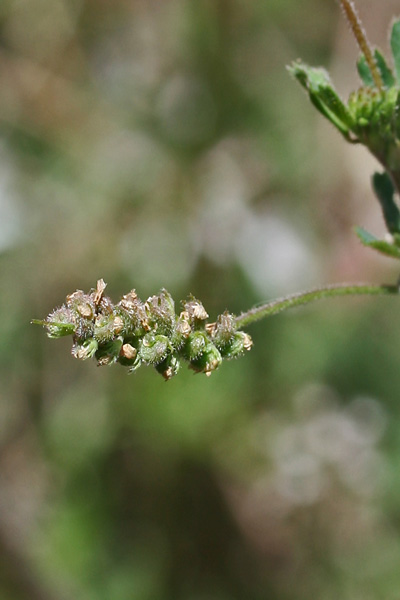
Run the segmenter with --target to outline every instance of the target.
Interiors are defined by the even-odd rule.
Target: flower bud
[[[223,314],[219,315],[215,323],[208,324],[205,328],[210,335],[214,343],[220,350],[224,347],[231,341],[236,330],[236,325],[235,321],[234,316],[226,311]]]
[[[72,355],[76,358],[81,360],[85,360],[93,357],[98,349],[98,343],[93,337],[84,341],[81,344],[75,343],[71,351]]]
[[[90,294],[86,294],[81,290],[77,290],[71,294],[67,296],[66,301],[67,307],[76,312],[82,317],[86,318],[91,319],[95,313],[95,305],[93,299]]]
[[[203,353],[195,359],[190,361],[191,368],[197,372],[204,372],[207,376],[211,375],[212,371],[216,370],[220,365],[222,361],[222,357],[219,351],[213,343],[209,343],[206,347]]]
[[[100,346],[95,354],[97,361],[98,366],[109,365],[115,363],[118,359],[123,343],[123,337],[118,337],[113,340],[105,343]]]
[[[118,360],[119,363],[124,366],[134,366],[137,355],[137,349],[132,344],[128,343],[124,343],[121,348]]]
[[[64,305],[62,307],[52,312],[43,323],[47,329],[47,335],[51,338],[58,338],[73,334],[76,328],[74,313]]]
[[[113,328],[114,334],[118,335],[119,334],[124,330],[124,324],[125,326],[123,319],[118,315],[114,317],[113,324]]]
[[[115,313],[121,317],[128,328],[128,332],[137,335],[141,335],[147,332],[151,329],[143,302],[139,298],[135,290],[131,290],[128,294],[124,295],[115,308]]]
[[[163,335],[155,335],[151,333],[147,333],[142,339],[139,350],[139,354],[142,361],[149,364],[157,364],[165,359],[170,350],[169,339]]]
[[[158,333],[168,335],[171,333],[175,322],[175,313],[174,302],[170,294],[164,289],[162,289],[159,295],[152,296],[148,298],[144,306],[145,306],[146,313],[148,320],[151,325]]]
[[[209,341],[205,332],[200,331],[196,331],[191,333],[187,339],[183,350],[185,357],[189,360],[197,358],[205,349]]]
[[[172,331],[170,337],[171,344],[176,350],[180,350],[184,345],[186,340],[190,334],[192,330],[189,321],[189,316],[187,312],[183,310],[175,321],[175,326]]]
[[[253,344],[251,337],[247,333],[239,331],[240,332],[236,332],[228,343],[220,349],[221,355],[225,358],[230,359],[239,356],[245,352],[250,350]]]
[[[174,354],[170,354],[160,363],[155,366],[156,370],[163,376],[166,381],[170,380],[174,376],[176,375],[180,367],[180,363],[178,359]]]
[[[108,315],[99,314],[96,318],[94,322],[94,336],[100,344],[110,341],[114,338],[115,332],[114,320],[114,316],[112,313]]]
[[[184,310],[188,313],[190,321],[196,324],[200,321],[203,321],[207,319],[209,315],[204,308],[203,304],[200,301],[193,297],[190,297],[184,304]]]

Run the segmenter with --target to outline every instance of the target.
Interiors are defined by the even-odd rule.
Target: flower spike
[[[234,316],[228,313],[219,316],[215,323],[207,323],[208,315],[201,302],[191,295],[183,304],[184,310],[176,316],[174,301],[166,289],[142,302],[134,289],[124,296],[116,305],[104,293],[107,284],[100,278],[95,289],[86,294],[80,289],[67,296],[65,304],[55,310],[44,320],[32,320],[33,324],[44,326],[49,337],[56,338],[68,335],[73,335],[72,355],[82,361],[94,357],[100,366],[118,363],[127,367],[131,373],[142,365],[152,365],[167,381],[177,374],[182,360],[186,361],[195,372],[209,375],[219,367],[223,359],[232,359],[251,349],[252,341],[248,334],[237,330]]]

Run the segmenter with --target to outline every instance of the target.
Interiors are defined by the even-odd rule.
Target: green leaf
[[[400,233],[400,212],[394,200],[395,188],[389,175],[385,172],[381,173],[375,173],[372,178],[372,183],[374,191],[381,205],[385,222],[390,233]]]
[[[47,331],[48,337],[56,339],[57,338],[67,336],[73,334],[75,330],[75,325],[73,324],[60,321],[44,320],[32,319],[30,324],[40,325],[46,327]]]
[[[386,88],[389,88],[394,86],[396,82],[393,74],[391,70],[388,66],[384,57],[379,50],[375,49],[374,55],[379,72],[380,72],[383,83]]]
[[[307,91],[311,101],[318,110],[348,139],[352,128],[354,124],[352,117],[346,106],[341,100],[331,84],[328,73],[323,68],[314,68],[300,62],[296,62],[287,68],[289,71]]]
[[[394,132],[397,138],[399,138],[400,136],[400,91],[398,91],[397,96],[395,102],[393,113],[394,117],[393,122]]]
[[[363,83],[367,87],[373,87],[375,84],[370,70],[363,53],[357,61],[357,69],[360,77]]]
[[[341,100],[333,88],[329,86],[322,87],[315,93],[324,105],[329,119],[333,124],[343,132],[344,129],[347,133],[353,125],[353,120],[347,108]]]
[[[381,76],[383,84],[387,88],[393,87],[396,83],[393,73],[387,64],[385,58],[379,50],[375,49],[374,56],[377,68]],[[362,53],[357,63],[358,72],[363,83],[367,87],[376,87],[376,85],[370,69],[364,56]]]
[[[391,33],[390,42],[394,63],[397,80],[398,84],[400,84],[400,20],[396,20],[393,24]]]
[[[372,248],[385,255],[395,258],[400,259],[400,249],[393,244],[384,240],[380,240],[364,229],[360,227],[355,227],[355,232],[358,237],[363,245],[367,247]]]

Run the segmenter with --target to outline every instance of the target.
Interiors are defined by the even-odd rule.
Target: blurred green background
[[[0,600],[12,600],[375,600],[400,598],[400,372],[399,365],[400,307],[397,298],[334,299],[272,318],[248,328],[256,345],[244,358],[224,364],[210,379],[185,370],[167,384],[150,367],[130,376],[119,366],[99,369],[70,357],[70,340],[51,341],[28,321],[43,317],[76,288],[88,290],[103,276],[115,301],[134,286],[144,299],[164,285],[177,300],[191,292],[201,299],[212,318],[227,308],[237,313],[263,300],[323,283],[360,280],[393,282],[397,277],[396,263],[359,246],[351,227],[357,223],[380,235],[385,229],[368,181],[376,165],[363,148],[348,147],[312,108],[298,85],[288,75],[284,66],[297,57],[329,68],[342,95],[358,85],[354,65],[358,52],[334,0],[3,0],[0,4],[0,378]],[[386,50],[386,33],[397,3],[364,1],[359,6],[371,40]]]

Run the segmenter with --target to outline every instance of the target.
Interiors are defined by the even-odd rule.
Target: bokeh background
[[[69,339],[51,341],[29,319],[43,317],[75,289],[89,290],[103,276],[115,301],[134,286],[143,299],[165,286],[177,300],[191,292],[201,299],[212,317],[228,308],[237,313],[255,303],[317,284],[359,280],[394,282],[399,274],[395,263],[359,246],[351,227],[357,223],[380,235],[385,229],[368,181],[376,165],[362,148],[351,147],[314,111],[300,87],[289,76],[284,66],[297,57],[329,68],[342,96],[359,85],[354,67],[358,51],[334,0],[1,0],[0,17],[0,600],[375,600],[400,598],[400,305],[396,298],[334,299],[274,317],[249,328],[255,343],[253,351],[207,378],[184,369],[168,384],[149,367],[130,376],[119,366],[101,368],[72,359]],[[387,51],[387,29],[399,3],[360,0],[359,8],[372,41]]]

